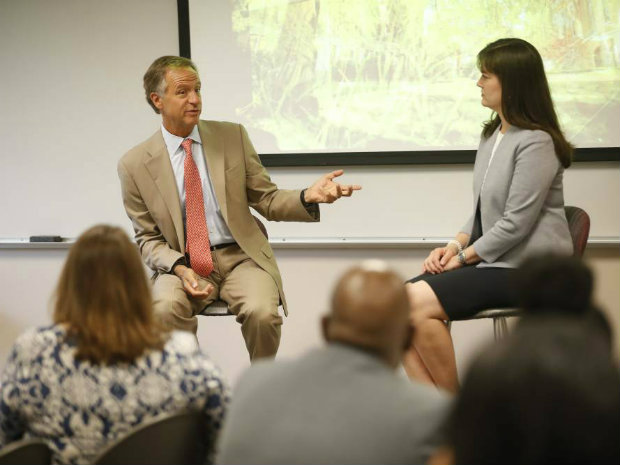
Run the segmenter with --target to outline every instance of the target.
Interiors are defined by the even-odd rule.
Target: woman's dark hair
[[[555,254],[543,254],[527,258],[517,270],[515,282],[517,287],[519,307],[529,314],[549,310],[573,314],[583,314],[591,308],[592,304],[593,278],[592,272],[580,258],[571,256],[563,256]]]
[[[599,334],[597,339],[602,343],[606,344],[608,351],[612,350],[613,339],[611,326],[603,311],[593,303],[593,287],[594,281],[592,272],[581,258],[574,256],[563,256],[550,253],[530,257],[523,262],[517,271],[515,281],[519,307],[524,311],[520,323],[527,323],[531,317],[568,315],[583,318],[583,326],[588,326]]]
[[[556,155],[561,163],[565,168],[570,166],[574,148],[565,138],[560,128],[552,100],[546,76],[542,59],[535,47],[526,41],[516,38],[503,38],[489,44],[480,51],[477,58],[479,70],[497,75],[501,84],[502,96],[502,113],[508,123],[523,129],[543,130],[551,136],[554,144]],[[484,124],[483,137],[489,138],[501,123],[499,115],[495,114]]]
[[[474,362],[466,376],[450,418],[447,432],[449,445],[453,448],[455,464],[499,464],[532,465],[545,464],[620,463],[620,453],[616,439],[620,434],[620,375],[614,363],[608,344],[600,340],[600,332],[583,322],[584,316],[547,315],[540,317],[532,317],[525,321],[505,340],[494,346],[488,346]]]

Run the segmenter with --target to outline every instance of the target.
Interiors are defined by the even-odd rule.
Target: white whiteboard
[[[72,237],[96,222],[127,223],[121,200],[116,164],[123,153],[156,130],[159,118],[147,105],[142,92],[142,75],[155,57],[178,52],[177,12],[175,0],[55,0],[0,1],[0,61],[2,68],[2,84],[0,88],[0,236],[26,236],[40,234],[54,234]]]

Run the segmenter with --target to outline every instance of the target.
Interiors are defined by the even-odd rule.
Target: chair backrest
[[[204,463],[208,452],[207,447],[208,440],[204,413],[196,411],[184,411],[158,418],[137,427],[126,436],[114,442],[105,448],[94,461],[94,465],[125,465],[138,464],[167,465],[171,464],[180,465],[192,465]]]
[[[7,445],[0,450],[0,465],[47,465],[51,463],[51,458],[52,452],[44,441],[40,440],[20,440]]]
[[[590,217],[584,210],[578,207],[570,206],[565,206],[565,212],[574,248],[574,255],[580,257],[582,256],[586,248],[590,229]]]

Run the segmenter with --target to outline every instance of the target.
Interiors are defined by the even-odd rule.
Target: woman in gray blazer
[[[412,344],[403,361],[406,370],[410,377],[426,381],[453,392],[459,389],[454,351],[450,334],[443,321],[464,319],[483,309],[515,306],[517,302],[512,287],[513,270],[529,255],[542,251],[571,255],[572,243],[564,211],[562,171],[570,165],[573,149],[561,131],[553,105],[541,57],[536,49],[523,39],[499,39],[487,45],[478,55],[478,66],[482,74],[477,84],[481,89],[481,104],[493,110],[491,119],[485,123],[474,167],[474,208],[472,214],[455,238],[444,247],[434,249],[423,263],[423,274],[409,281],[407,287],[412,308],[412,322],[415,332]]]

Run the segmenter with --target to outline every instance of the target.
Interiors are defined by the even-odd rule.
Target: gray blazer
[[[482,139],[477,152],[474,170],[473,190],[474,196],[474,212],[461,231],[470,235],[470,243],[483,261],[477,266],[506,267],[516,267],[528,256],[536,253],[547,252],[570,255],[574,251],[564,209],[563,188],[563,168],[556,156],[552,139],[548,133],[540,130],[526,130],[511,126],[504,135],[498,146],[492,161],[482,190],[483,181],[499,129],[488,139]],[[476,224],[476,208],[480,201],[481,224]]]
[[[272,464],[423,464],[440,443],[439,430],[449,407],[449,399],[430,386],[414,384],[399,375],[378,358],[359,349],[339,344],[331,344],[324,348],[314,350],[297,360],[285,362],[260,362],[253,365],[243,376],[236,387],[220,439],[216,464]]]

